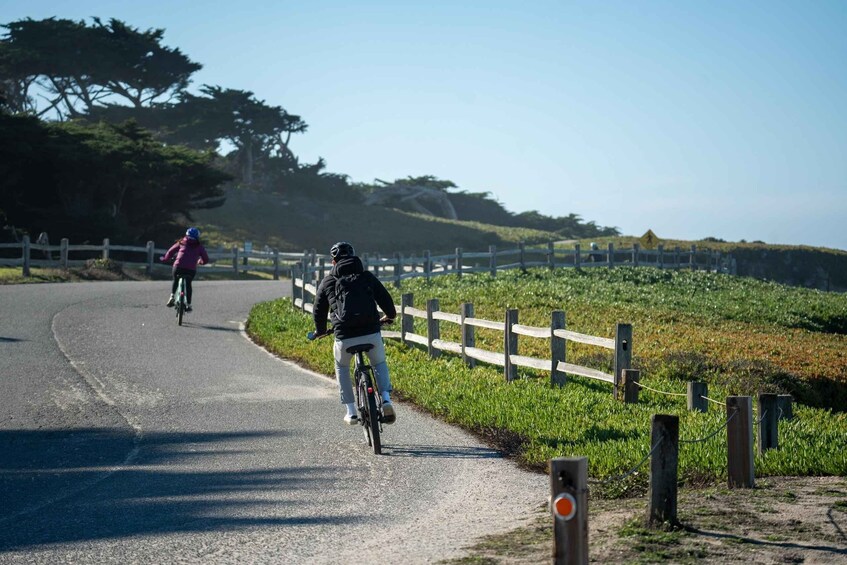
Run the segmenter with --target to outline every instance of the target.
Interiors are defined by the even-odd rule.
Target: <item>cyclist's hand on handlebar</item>
[[[386,325],[390,324],[394,322],[394,318],[390,318],[386,315],[385,315],[380,318],[380,324],[382,325]]]

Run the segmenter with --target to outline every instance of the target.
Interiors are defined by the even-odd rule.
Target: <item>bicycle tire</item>
[[[375,394],[372,390],[371,392],[367,393],[367,398],[369,415],[367,424],[370,429],[370,434],[372,441],[372,447],[375,455],[381,454],[381,442],[379,425],[379,414]]]
[[[367,400],[367,395],[365,381],[361,373],[357,372],[356,376],[357,390],[357,401],[360,419],[360,423],[362,426],[365,439],[369,447],[373,445],[370,432],[369,418]]]
[[[177,317],[178,325],[182,327],[183,321],[184,311],[184,307],[181,301],[180,301],[177,306]]]

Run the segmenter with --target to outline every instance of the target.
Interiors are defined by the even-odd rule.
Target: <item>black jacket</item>
[[[335,285],[337,277],[354,274],[360,274],[368,284],[376,303],[388,317],[392,319],[396,317],[396,310],[392,297],[381,282],[370,271],[365,271],[360,259],[356,256],[343,258],[334,265],[329,273],[320,283],[318,288],[313,311],[313,316],[317,334],[326,332],[328,313],[336,339],[346,339],[380,332],[380,326],[378,322],[371,326],[345,327],[335,317]]]

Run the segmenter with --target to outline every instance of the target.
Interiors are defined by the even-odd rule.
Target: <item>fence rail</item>
[[[32,243],[27,235],[20,243],[0,243],[0,266],[22,267],[23,276],[29,276],[32,267],[65,269],[84,266],[92,258],[111,259],[117,254],[123,264],[143,266],[148,274],[158,269],[170,269],[170,265],[158,262],[158,258],[166,252],[168,248],[157,248],[154,242],[150,241],[144,246],[114,245],[106,238],[101,245],[81,244],[72,246],[67,239],[62,239],[59,245]],[[236,273],[246,271],[273,273],[274,280],[283,276],[291,277],[294,265],[302,261],[302,253],[284,253],[277,250],[258,251],[252,250],[246,251],[237,247],[228,248],[208,249],[211,264],[198,266],[199,273],[230,272]],[[20,250],[20,254],[11,257],[10,250]],[[80,254],[88,256],[79,259]]]

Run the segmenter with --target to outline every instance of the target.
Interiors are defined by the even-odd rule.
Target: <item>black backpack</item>
[[[359,327],[378,324],[379,318],[371,287],[363,274],[349,274],[351,275],[337,276],[335,284],[335,317],[342,326],[351,327]]]

